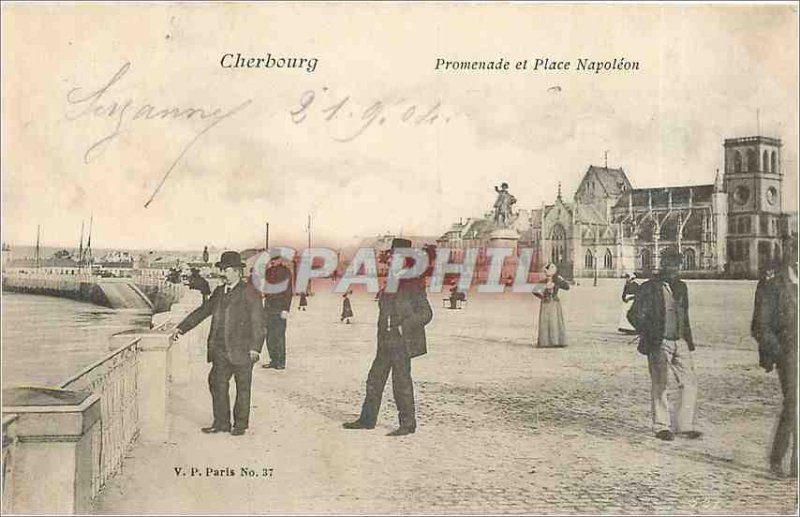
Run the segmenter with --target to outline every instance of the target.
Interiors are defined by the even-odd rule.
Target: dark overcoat
[[[433,311],[428,301],[424,286],[421,282],[401,283],[396,293],[382,292],[379,301],[378,336],[378,346],[391,346],[397,334],[389,332],[389,325],[399,328],[402,342],[411,358],[426,354],[427,350],[425,327],[433,319]]]
[[[639,335],[639,342],[638,351],[645,355],[659,349],[663,341],[665,321],[665,310],[663,288],[664,281],[658,276],[642,284],[636,297],[633,305],[628,313],[628,319]],[[690,351],[695,350],[688,311],[689,307],[688,290],[686,284],[677,278],[670,283],[677,312],[678,335],[687,342]]]
[[[235,365],[246,365],[252,362],[249,355],[250,351],[261,352],[265,336],[261,293],[242,280],[226,295],[224,285],[217,287],[206,302],[189,314],[176,326],[183,333],[187,332],[211,315],[212,319],[207,344],[207,361],[211,362],[220,356]]]

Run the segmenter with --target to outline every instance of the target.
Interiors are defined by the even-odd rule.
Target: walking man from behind
[[[798,283],[797,239],[793,238],[785,245],[783,261],[775,273],[774,278],[760,282],[756,295],[753,323],[753,334],[759,345],[759,363],[768,373],[776,366],[783,398],[783,403],[770,455],[770,470],[779,477],[785,477],[783,464],[791,443],[792,448],[791,463],[789,474],[792,477],[797,477],[798,471],[797,417],[798,361],[798,337],[797,333],[798,317],[797,297]]]
[[[431,321],[433,314],[425,292],[424,279],[401,279],[396,293],[385,291],[380,294],[377,336],[377,352],[366,381],[366,393],[360,416],[357,420],[343,424],[345,429],[373,429],[376,423],[386,382],[391,371],[393,395],[399,414],[399,427],[390,433],[389,436],[401,436],[414,433],[416,429],[416,423],[413,383],[411,375],[411,359],[427,352],[425,331],[424,327]],[[392,240],[391,251],[401,248],[411,248],[411,240],[396,238]]]
[[[692,354],[695,348],[690,327],[688,292],[686,284],[678,278],[682,260],[680,253],[670,248],[661,256],[661,268],[657,275],[642,285],[629,314],[629,319],[639,335],[638,352],[647,356],[651,383],[652,419],[656,438],[667,441],[673,440],[675,435],[697,440],[702,434],[693,427],[698,389]],[[674,375],[679,387],[679,399],[673,420],[670,415],[666,391],[669,375]]]
[[[173,339],[189,331],[210,315],[212,319],[207,344],[207,361],[213,364],[207,380],[212,397],[213,413],[213,424],[200,430],[205,433],[229,432],[236,436],[243,435],[249,426],[251,383],[253,365],[258,361],[263,342],[263,312],[260,292],[242,279],[244,265],[238,252],[225,251],[216,265],[224,274],[224,284],[217,287],[209,298],[177,325]],[[231,427],[231,414],[229,392],[230,377],[235,378],[236,396],[233,411],[233,427]]]
[[[265,281],[274,287],[264,295],[264,310],[266,329],[266,341],[270,362],[261,366],[264,368],[285,369],[286,357],[286,335],[287,323],[293,295],[292,275],[290,269],[281,262],[279,257],[271,257],[265,272]],[[270,292],[275,289],[279,292]]]

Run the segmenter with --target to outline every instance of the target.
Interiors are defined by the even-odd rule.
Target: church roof
[[[710,202],[714,189],[714,184],[701,185],[636,189],[630,190],[620,197],[614,207],[616,209],[623,209],[628,207],[630,198],[632,198],[632,207],[648,207],[648,199],[652,199],[652,203],[653,207],[663,207],[668,206],[670,194],[671,192],[673,205],[688,205],[690,196],[693,204],[706,204]]]
[[[590,177],[594,177],[609,197],[615,197],[632,188],[630,183],[622,168],[614,168],[600,167],[591,165],[584,176],[583,183]]]
[[[603,214],[600,213],[595,206],[592,205],[576,204],[576,222],[588,224],[606,225],[608,222]]]

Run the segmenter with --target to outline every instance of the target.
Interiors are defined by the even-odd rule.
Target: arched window
[[[642,249],[640,259],[641,265],[641,269],[648,270],[652,268],[652,259],[651,254],[649,250],[645,248],[646,249]]]
[[[741,153],[738,151],[734,151],[734,172],[742,172],[742,166],[743,166]]]
[[[565,228],[560,224],[555,224],[551,233],[552,246],[551,255],[551,261],[556,264],[560,264],[566,260],[566,247],[567,241]]]
[[[695,252],[692,248],[688,248],[684,251],[683,258],[683,266],[685,270],[694,270],[696,267],[696,257]]]
[[[768,151],[764,150],[762,157],[762,165],[765,173],[766,172],[771,172],[770,165],[770,160]]]
[[[604,260],[604,268],[607,269],[612,269],[613,267],[613,256],[610,250],[608,248],[605,253]]]
[[[586,269],[593,269],[594,265],[594,258],[592,254],[591,250],[587,250],[585,256],[585,263],[584,265]]]
[[[778,173],[777,162],[777,155],[775,151],[772,151],[771,156],[771,164],[770,171],[774,173]]]
[[[750,172],[754,172],[758,170],[758,162],[757,164],[758,158],[757,153],[751,149],[747,151],[747,170]]]

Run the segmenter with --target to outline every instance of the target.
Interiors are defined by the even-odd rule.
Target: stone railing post
[[[172,349],[172,359],[170,375],[173,382],[186,382],[190,380],[191,360],[191,355],[192,349],[196,346],[197,338],[200,329],[196,328],[186,335],[181,337]],[[178,302],[173,304],[166,319],[170,324],[170,329],[179,323],[190,313],[202,304],[202,294],[198,291],[186,290]]]
[[[111,337],[111,348],[118,348],[127,344],[133,339],[140,338],[139,349],[137,394],[138,410],[142,441],[153,442],[162,442],[167,440],[169,432],[169,426],[167,410],[167,403],[171,357],[170,350],[172,345],[169,332],[132,330],[119,333]]]
[[[95,436],[100,424],[101,410],[98,396],[88,392],[36,387],[22,387],[3,390],[3,414],[17,414],[13,431],[17,438],[12,457],[14,471],[8,494],[3,495],[9,499],[10,512],[17,514],[73,514],[86,513],[91,507],[94,478],[100,474],[100,441]],[[4,436],[7,430],[4,416]]]

